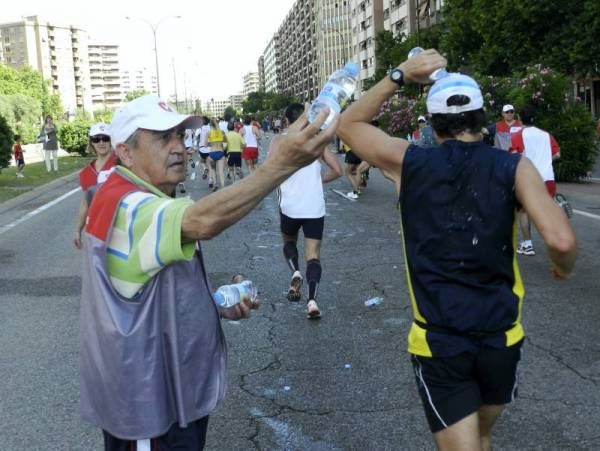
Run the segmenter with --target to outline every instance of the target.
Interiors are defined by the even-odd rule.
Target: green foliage
[[[42,113],[45,116],[49,115],[55,118],[61,117],[64,111],[58,95],[50,94],[47,80],[43,80],[41,74],[29,67],[24,67],[17,70],[0,64],[0,95],[8,95],[21,94],[35,99],[41,103]]]
[[[14,136],[13,132],[4,117],[0,114],[0,172],[3,167],[8,167],[11,157],[12,149],[12,145],[14,142]]]
[[[91,124],[89,120],[83,117],[76,117],[74,121],[69,123],[65,123],[58,131],[58,137],[62,148],[71,153],[77,153],[83,156],[85,155],[88,142],[88,135]]]
[[[147,90],[141,89],[137,89],[139,90],[133,90],[128,92],[125,97],[125,101],[128,102],[140,97],[150,94]]]
[[[553,67],[565,74],[599,73],[596,55],[600,54],[600,40],[596,39],[600,32],[600,3],[596,0],[538,0],[530,3],[519,0],[505,0],[501,2],[491,2],[487,0],[446,0],[444,8],[444,23],[445,31],[441,39],[439,48],[447,56],[450,68],[468,64],[478,73],[506,76],[517,70],[523,70],[526,66],[539,63]]]
[[[273,114],[282,110],[290,104],[298,101],[294,97],[270,91],[268,92],[255,92],[249,93],[246,99],[242,102],[242,106],[244,113],[254,114],[260,112]]]
[[[231,106],[227,106],[224,112],[223,116],[230,119],[232,118],[236,118],[240,117],[240,113],[237,111]]]
[[[8,125],[15,133],[20,135],[22,143],[25,144],[36,142],[36,138],[39,132],[39,119],[42,113],[40,102],[34,98],[19,94],[13,94],[11,95],[0,95],[0,114],[6,121]]]
[[[112,121],[112,116],[113,118],[114,111],[109,109],[105,109],[103,110],[99,110],[94,112],[93,115],[94,123],[101,122],[108,124]]]
[[[539,121],[540,127],[550,131],[558,142],[561,149],[561,157],[554,162],[555,177],[560,181],[576,181],[585,176],[592,170],[598,155],[598,144],[595,132],[595,120],[582,103],[578,102],[569,106],[551,118],[547,117]]]

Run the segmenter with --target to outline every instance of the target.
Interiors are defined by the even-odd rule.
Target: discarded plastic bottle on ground
[[[365,306],[369,307],[371,306],[378,305],[384,302],[382,297],[373,297],[364,302]]]
[[[239,283],[220,286],[213,296],[215,303],[220,307],[227,308],[233,306],[241,301],[244,297],[249,298],[250,302],[255,302],[257,295],[257,289],[255,284],[249,280],[245,280]]]
[[[329,115],[321,127],[321,129],[326,129],[331,123],[336,115],[340,113],[341,109],[354,93],[359,72],[359,66],[355,63],[348,62],[343,68],[338,70],[331,74],[318,96],[311,105],[308,112],[308,120],[312,123],[322,109],[329,108]]]
[[[441,68],[434,71],[429,75],[429,79],[433,82],[435,82],[440,79],[445,77],[449,74],[448,73],[445,68]],[[411,58],[425,51],[422,47],[414,47],[414,48],[410,50],[408,54],[408,58]]]

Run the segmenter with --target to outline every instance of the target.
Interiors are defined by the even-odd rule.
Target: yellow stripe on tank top
[[[506,331],[506,346],[511,346],[519,342],[524,336],[524,331],[521,324],[522,310],[522,305],[525,291],[518,264],[516,251],[518,238],[518,228],[517,223],[518,217],[515,213],[515,221],[513,227],[513,270],[514,278],[513,293],[518,297],[518,315],[514,325],[510,330]]]
[[[431,357],[432,353],[426,339],[427,331],[413,322],[408,337],[408,352],[421,356],[427,357]],[[411,279],[408,259],[407,257],[404,233],[404,229],[401,217],[400,218],[400,222],[403,254],[405,265],[408,289],[414,318],[423,323],[427,323],[426,319],[421,314],[418,309],[418,307],[414,293]]]

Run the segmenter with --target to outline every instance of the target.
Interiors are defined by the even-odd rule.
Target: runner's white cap
[[[105,135],[110,136],[110,129],[109,125],[102,122],[98,122],[100,123],[93,124],[90,128],[89,135],[91,137],[99,135]]]
[[[137,98],[132,101],[125,104],[116,112],[110,126],[110,134],[113,147],[125,142],[137,129],[145,129],[157,131],[165,131],[177,126],[185,122],[186,128],[198,128],[202,125],[200,116],[185,115],[177,113],[174,109],[156,95],[151,94]]]
[[[502,112],[513,111],[514,111],[514,109],[513,105],[509,104],[503,105]]]
[[[432,85],[429,91],[426,104],[429,113],[434,114],[454,114],[481,109],[483,106],[483,98],[478,84],[473,78],[459,73],[450,73],[449,75],[440,79]],[[454,95],[462,95],[469,98],[469,102],[464,105],[456,105],[448,106],[447,100]]]
[[[426,121],[426,120],[425,116],[421,115],[419,116],[418,117],[418,122],[421,121]]]

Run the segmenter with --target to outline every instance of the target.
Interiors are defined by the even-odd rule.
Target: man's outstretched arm
[[[409,143],[405,139],[391,137],[376,127],[369,124],[377,114],[382,104],[392,96],[399,87],[396,83],[386,77],[364,94],[341,115],[340,124],[338,128],[338,136],[349,145],[353,152],[361,158],[371,164],[399,177],[405,152]],[[437,51],[430,49],[403,62],[398,68],[404,72],[404,83],[429,83],[428,75],[438,68],[445,67],[446,61]]]

